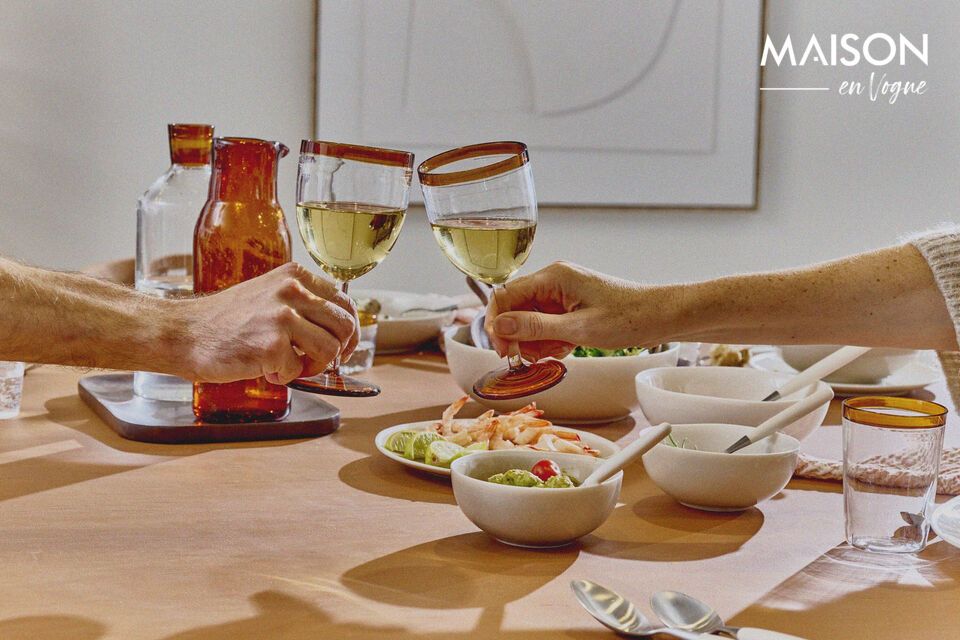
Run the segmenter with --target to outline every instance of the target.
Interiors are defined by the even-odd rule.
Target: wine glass
[[[505,310],[496,294],[503,290],[507,281],[525,262],[531,249],[537,224],[537,208],[533,177],[526,145],[519,142],[489,142],[446,151],[423,162],[418,169],[425,206],[434,236],[448,259],[465,274],[494,287],[492,295],[497,298],[500,309]],[[488,372],[474,383],[473,390],[478,397],[491,400],[513,399],[543,391],[559,383],[566,375],[566,368],[560,360],[548,359],[527,365],[521,358],[516,342],[510,344],[507,367]]]
[[[408,203],[414,156],[409,152],[322,141],[302,140],[299,160],[297,194],[297,222],[305,247],[316,263],[335,280],[343,293],[347,294],[349,282],[368,272],[383,260],[395,244],[401,229]],[[301,378],[289,383],[292,388],[319,394],[361,397],[378,396],[381,388],[371,383],[339,374],[339,356],[325,372],[312,378]]]

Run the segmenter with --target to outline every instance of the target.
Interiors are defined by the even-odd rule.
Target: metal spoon
[[[740,640],[803,640],[799,637],[758,628],[743,628],[727,626],[714,609],[696,598],[680,592],[665,591],[654,594],[651,598],[651,606],[658,617],[670,628],[704,634],[720,634]]]
[[[680,592],[662,591],[653,595],[650,600],[651,606],[655,613],[667,626],[707,634],[718,632],[736,639],[740,628],[726,626],[715,610],[702,601]]]
[[[471,322],[470,327],[470,335],[474,346],[481,349],[491,350],[493,347],[488,335],[484,328],[485,313],[480,311]]]
[[[702,634],[678,629],[672,629],[655,625],[645,618],[632,603],[616,593],[589,580],[575,580],[571,582],[571,587],[579,603],[599,622],[616,633],[637,638],[653,638],[659,636],[671,637],[680,640],[697,640]]]

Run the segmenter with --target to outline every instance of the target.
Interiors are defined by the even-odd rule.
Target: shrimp
[[[443,411],[440,422],[435,425],[435,430],[441,435],[446,437],[460,431],[458,425],[454,422],[454,418],[470,398],[468,396],[464,396],[451,404]]]

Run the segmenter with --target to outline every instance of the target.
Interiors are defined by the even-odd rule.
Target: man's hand
[[[350,298],[337,290],[333,283],[315,276],[296,263],[291,262],[261,276],[205,297],[178,302],[176,306],[185,326],[187,349],[183,377],[204,382],[226,382],[263,376],[275,384],[285,384],[299,377],[320,374],[338,355],[343,359],[348,358],[358,343],[359,324],[356,310]]]

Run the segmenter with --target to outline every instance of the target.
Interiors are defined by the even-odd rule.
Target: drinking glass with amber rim
[[[420,164],[418,172],[426,210],[434,236],[447,258],[466,275],[493,286],[493,296],[503,291],[507,282],[528,258],[536,231],[538,215],[534,183],[527,146],[520,142],[505,141],[484,143],[453,149],[432,157]],[[508,355],[507,366],[487,373],[475,382],[473,390],[478,397],[493,400],[513,399],[538,393],[558,384],[566,375],[566,368],[560,360],[546,359],[532,364],[523,362],[517,343],[511,343]],[[501,310],[505,310],[501,296],[496,298]]]
[[[309,254],[320,267],[335,280],[345,294],[350,282],[368,272],[383,260],[393,247],[399,235],[407,208],[414,158],[410,152],[324,141],[302,140],[299,160],[297,192],[297,219],[301,237]],[[288,386],[308,392],[331,395],[365,397],[378,395],[381,389],[374,384],[339,374],[340,361],[338,357],[325,372],[315,377],[296,379]]]

